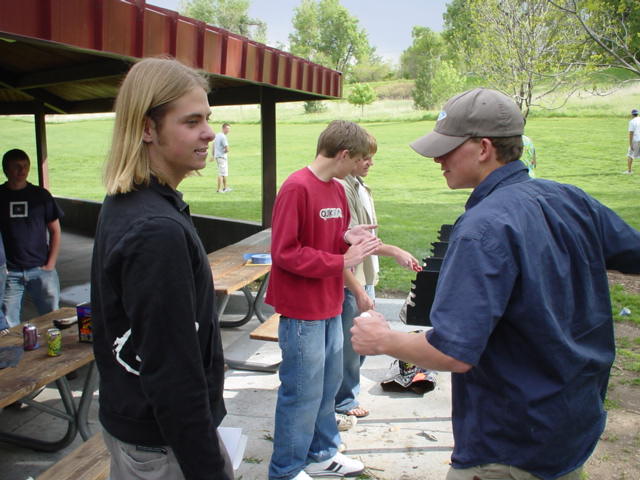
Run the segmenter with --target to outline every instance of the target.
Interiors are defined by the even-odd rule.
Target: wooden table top
[[[243,240],[208,254],[216,293],[228,295],[246,286],[270,272],[272,265],[247,265],[242,255],[252,253],[270,253],[271,230],[265,230]]]
[[[75,308],[66,307],[33,319],[29,322],[38,327],[40,348],[32,351],[24,351],[22,356],[17,366],[0,369],[0,408],[8,405],[22,398],[36,390],[89,363],[94,360],[93,347],[91,343],[79,343],[78,338],[78,331],[77,324],[62,330],[62,342],[61,355],[57,357],[48,357],[47,352],[46,333],[48,328],[54,327],[53,320],[75,316],[76,312]],[[22,324],[11,329],[9,334],[0,338],[0,347],[23,345]]]

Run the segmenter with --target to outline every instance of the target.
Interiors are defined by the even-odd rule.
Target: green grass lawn
[[[470,190],[453,191],[448,189],[437,164],[414,153],[407,144],[434,128],[433,120],[394,120],[366,121],[361,124],[378,139],[379,150],[367,181],[373,189],[379,221],[379,234],[385,242],[401,246],[420,259],[426,256],[441,224],[453,222],[462,211]],[[640,228],[640,164],[636,175],[621,175],[626,166],[627,118],[619,115],[584,118],[530,118],[525,131],[534,141],[538,154],[538,176],[579,186],[613,209],[636,228]],[[199,176],[188,177],[180,186],[192,212],[260,222],[261,208],[260,126],[256,123],[235,123],[230,134],[230,185],[235,190],[228,194],[215,194],[216,172],[215,163],[209,163]],[[109,147],[112,119],[91,119],[78,121],[48,124],[47,131],[51,190],[56,195],[101,201],[104,195],[101,179],[102,164]],[[325,126],[324,120],[314,123],[288,123],[291,118],[278,124],[277,135],[278,185],[293,171],[306,165],[313,159],[317,137]],[[0,152],[15,147],[23,148],[35,159],[33,125],[29,118],[1,117],[0,124],[3,134],[0,138]],[[402,271],[391,259],[382,259],[382,272],[379,291],[408,293],[413,273]],[[214,110],[214,129],[224,118]],[[32,170],[30,181],[37,183],[36,171]]]

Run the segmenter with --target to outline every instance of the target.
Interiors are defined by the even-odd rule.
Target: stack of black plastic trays
[[[423,259],[423,270],[417,273],[415,281],[412,282],[411,299],[407,306],[406,323],[410,325],[431,326],[429,317],[432,304],[434,299],[437,282],[441,265],[447,249],[449,238],[453,225],[447,224],[443,224],[438,233],[438,241],[431,243],[431,255]]]

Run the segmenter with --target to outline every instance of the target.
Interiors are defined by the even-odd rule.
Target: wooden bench
[[[37,477],[37,480],[105,480],[109,478],[110,455],[104,442],[102,432],[95,434],[88,440]]]
[[[260,340],[278,342],[278,330],[279,324],[280,314],[276,313],[271,316],[263,323],[262,323],[255,329],[250,333],[250,338],[256,340]]]

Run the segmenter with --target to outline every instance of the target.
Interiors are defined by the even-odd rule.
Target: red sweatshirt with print
[[[344,293],[343,272],[344,264],[343,255],[349,247],[342,238],[349,225],[350,216],[347,200],[342,185],[333,179],[327,182],[321,180],[307,167],[306,167],[291,174],[281,187],[274,206],[272,226],[272,242],[271,246],[272,268],[266,298],[267,303],[283,316],[303,320],[319,320],[333,317],[341,313]]]

